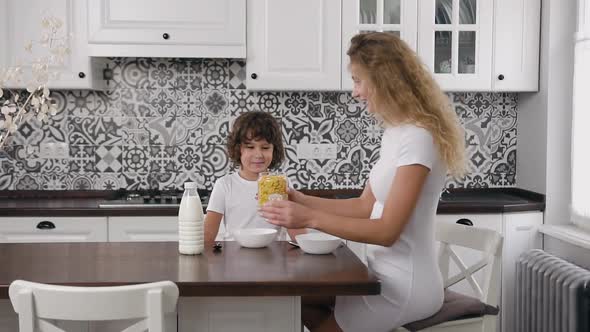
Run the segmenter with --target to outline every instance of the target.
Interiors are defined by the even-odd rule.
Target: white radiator
[[[590,271],[589,271],[541,250],[535,249],[522,254],[519,258],[516,269],[517,276],[516,297],[516,326],[514,331],[523,332],[590,332]]]

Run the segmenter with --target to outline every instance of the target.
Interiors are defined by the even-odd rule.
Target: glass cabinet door
[[[488,0],[425,0],[420,2],[419,15],[418,52],[422,59],[434,74],[440,85],[447,91],[458,90],[489,90],[491,86],[492,44],[492,19],[493,9],[492,2]]]
[[[348,68],[349,60],[346,53],[350,44],[350,40],[355,34],[364,32],[377,31],[391,33],[401,37],[412,49],[416,50],[417,26],[417,0],[343,0],[342,15],[342,90],[352,90],[352,82]]]

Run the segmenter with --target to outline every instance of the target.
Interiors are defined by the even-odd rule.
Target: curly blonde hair
[[[350,64],[358,66],[363,74],[368,78],[369,88],[369,101],[375,106],[374,111],[383,121],[387,125],[395,125],[403,123],[412,123],[429,131],[432,135],[442,160],[446,165],[450,174],[459,177],[465,173],[465,140],[463,130],[446,94],[442,91],[429,72],[409,46],[398,37],[390,33],[376,32],[358,34],[352,38],[347,54],[350,58]]]

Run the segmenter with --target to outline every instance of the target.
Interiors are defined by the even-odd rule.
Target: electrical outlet
[[[302,144],[297,144],[297,155],[298,159],[317,159],[321,160],[330,159],[336,159],[337,155],[337,148],[336,144],[311,144],[306,143]]]
[[[46,159],[64,159],[69,158],[69,144],[62,142],[42,142],[40,145],[39,158]]]
[[[65,159],[69,158],[69,146],[67,143],[63,142],[57,142],[59,143],[54,143],[56,144],[54,158],[59,159]]]
[[[53,153],[55,149],[55,147],[54,147],[56,143],[50,142],[40,142],[39,158],[46,159],[51,159]]]

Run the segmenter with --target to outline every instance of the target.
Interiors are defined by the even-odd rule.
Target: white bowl
[[[322,233],[315,232],[311,233],[301,234],[296,236],[296,240],[302,250],[307,253],[312,254],[328,254],[334,251],[341,243],[341,239],[337,237],[328,234]]]
[[[265,247],[271,243],[275,239],[277,234],[277,230],[269,228],[248,228],[244,229],[240,229],[233,232],[233,236],[236,240],[242,247],[251,248],[260,248]]]

